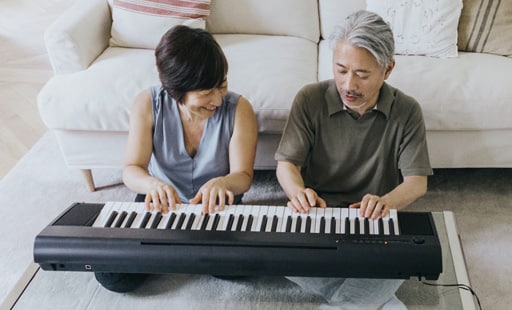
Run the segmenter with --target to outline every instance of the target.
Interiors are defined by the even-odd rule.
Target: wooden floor
[[[36,101],[37,94],[44,84],[53,74],[45,49],[43,35],[45,29],[65,10],[77,0],[0,0],[0,181],[17,162],[47,130],[40,118]]]

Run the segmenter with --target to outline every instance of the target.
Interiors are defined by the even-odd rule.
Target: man
[[[276,174],[281,185],[289,199],[288,206],[296,212],[307,213],[311,207],[337,206],[359,208],[361,216],[374,219],[387,215],[390,209],[402,209],[426,193],[427,185],[427,176],[432,174],[427,149],[424,123],[420,107],[416,101],[385,82],[394,68],[394,40],[390,27],[379,15],[365,11],[359,11],[347,17],[345,21],[335,29],[330,38],[333,55],[333,67],[334,79],[307,85],[297,94],[275,158],[278,162]],[[374,309],[387,305],[399,305],[398,309],[405,307],[394,295],[403,280],[323,278],[289,278],[294,282],[325,297],[329,304],[347,309],[352,307]]]

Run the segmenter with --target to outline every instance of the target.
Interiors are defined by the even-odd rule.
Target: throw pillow
[[[205,29],[205,20],[208,16],[210,12],[210,0],[114,0],[112,6],[112,17],[113,21],[112,26],[110,44],[112,46],[154,49],[159,42],[164,33],[172,27],[181,24],[187,25],[191,27],[201,28]]]
[[[494,54],[512,57],[512,1],[508,0],[504,1],[482,0],[464,0],[464,4],[458,30],[459,32],[458,42],[459,50],[470,52],[477,52]]]
[[[390,24],[394,34],[395,44],[395,53],[405,55],[420,55],[443,58],[458,57],[457,40],[457,28],[462,8],[462,0],[367,0],[367,10],[377,13],[386,21]]]

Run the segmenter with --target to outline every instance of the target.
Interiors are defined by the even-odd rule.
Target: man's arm
[[[294,212],[307,213],[311,207],[317,207],[326,208],[326,202],[321,198],[318,195],[313,189],[305,187],[300,171],[300,167],[288,161],[278,161],[276,171],[277,178],[281,186],[289,199],[288,205]]]
[[[369,194],[365,195],[360,202],[350,205],[351,208],[360,208],[360,212],[361,216],[375,219],[381,216],[386,216],[389,212],[390,209],[397,209],[399,210],[404,208],[425,194],[427,190],[427,176],[406,176],[401,184],[400,184],[387,194],[380,196]]]

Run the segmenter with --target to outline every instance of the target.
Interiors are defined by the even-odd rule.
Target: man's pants
[[[395,293],[404,280],[396,279],[370,279],[348,278],[328,278],[306,277],[287,277],[289,280],[294,282],[304,289],[312,292],[323,297],[332,306],[340,307],[338,309],[377,309],[393,297]]]

